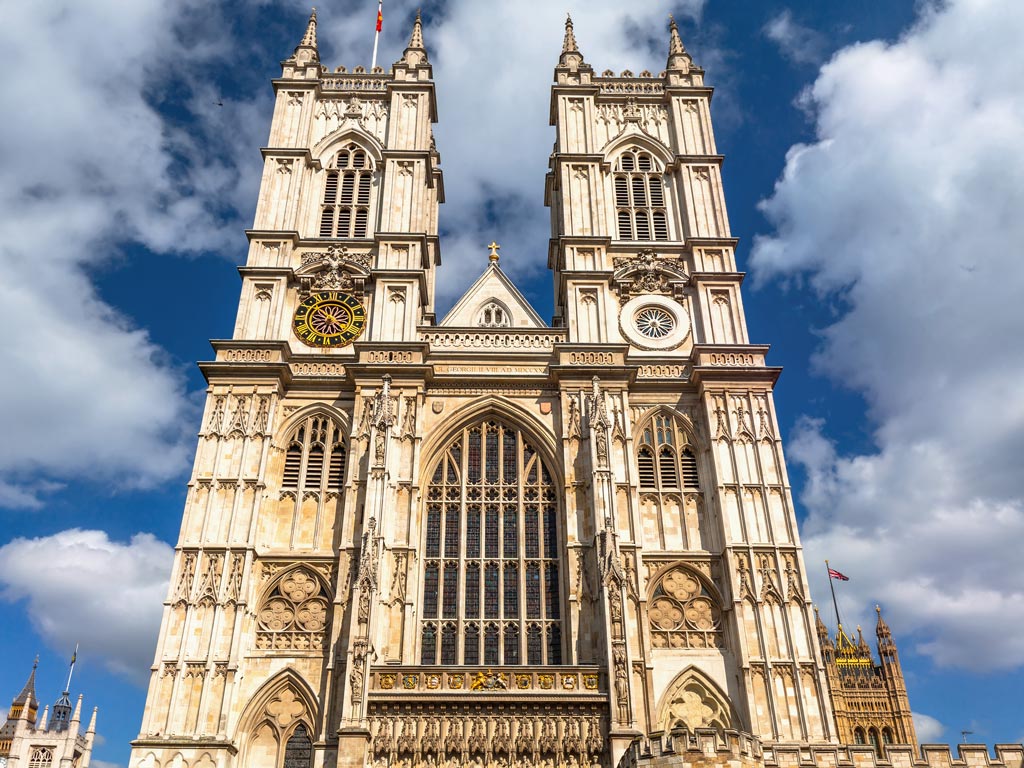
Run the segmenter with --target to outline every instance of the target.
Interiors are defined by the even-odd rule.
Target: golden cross
[[[497,251],[502,247],[494,241],[486,247],[490,248],[489,261],[495,262],[499,262],[499,255]]]

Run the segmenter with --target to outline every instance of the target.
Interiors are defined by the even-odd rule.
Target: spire
[[[97,717],[98,707],[94,707],[87,730],[87,734],[94,734],[96,729],[96,723]]]
[[[883,618],[880,606],[876,605],[877,620],[876,629],[876,634],[880,642],[881,641],[891,641],[892,637],[891,632],[887,624]]]
[[[572,23],[571,15],[567,14],[565,25],[565,33],[563,43],[562,53],[579,52],[577,43],[574,34],[573,21]]]
[[[36,703],[35,682],[35,678],[39,660],[37,655],[36,657],[30,675],[19,694],[12,702],[13,705],[32,706]]]
[[[306,30],[300,43],[296,48],[292,58],[298,65],[305,65],[319,61],[319,57],[317,39],[317,22],[316,9],[313,8],[308,22]]]
[[[410,67],[415,67],[428,64],[428,59],[423,39],[422,18],[420,9],[417,12],[414,22],[408,45],[403,54],[402,58],[398,63]]]
[[[306,47],[317,48],[317,23],[316,8],[314,7],[311,12],[306,31],[300,44],[301,46]]]
[[[568,68],[571,70],[577,70],[583,65],[584,61],[583,57],[579,50],[577,42],[574,33],[573,23],[570,15],[567,14],[562,52],[559,59],[559,66]]]
[[[38,729],[40,731],[45,731],[47,730],[49,710],[49,705],[45,705],[43,713],[39,722]]]
[[[667,69],[687,71],[692,64],[692,59],[686,51],[679,34],[678,28],[673,16],[670,14],[670,42]]]
[[[421,10],[418,9],[415,19],[408,47],[422,49],[424,48],[422,33],[422,23]]]
[[[81,713],[83,696],[84,695],[80,694],[77,700],[75,708],[72,717],[72,722],[80,722],[81,718]]]
[[[673,16],[670,13],[670,46],[669,55],[677,55],[686,53],[678,31],[678,28]]]
[[[867,643],[864,638],[862,628],[859,624],[857,627],[858,639],[857,647],[860,652],[867,655],[870,655],[870,649]]]

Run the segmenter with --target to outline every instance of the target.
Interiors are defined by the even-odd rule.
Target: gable
[[[547,327],[533,308],[495,262],[491,263],[440,323],[441,327],[477,327],[540,328]]]

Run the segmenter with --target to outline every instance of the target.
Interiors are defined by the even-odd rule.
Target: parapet
[[[955,757],[949,745],[923,745],[919,754],[909,745],[892,745],[884,747],[884,756],[879,757],[870,745],[786,744],[762,744],[761,740],[747,733],[733,730],[699,729],[693,731],[681,730],[634,741],[619,763],[619,768],[740,768],[1024,768],[1024,744],[998,744],[994,746],[995,758],[991,757],[988,746],[976,744],[958,744]]]

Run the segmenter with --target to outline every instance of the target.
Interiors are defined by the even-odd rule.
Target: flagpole
[[[376,66],[379,37],[381,29],[382,7],[382,0],[379,0],[378,11],[378,19],[376,25],[375,37],[372,58],[371,73]]]
[[[67,683],[65,687],[65,691],[70,691],[70,686],[75,664],[77,659],[77,651],[80,644],[76,643],[76,647],[72,657]]]
[[[837,623],[838,629],[841,630],[841,623],[836,596],[834,589],[833,579],[831,574],[831,570],[829,564],[829,562],[826,558],[825,562],[827,571],[827,575],[832,597]]]

